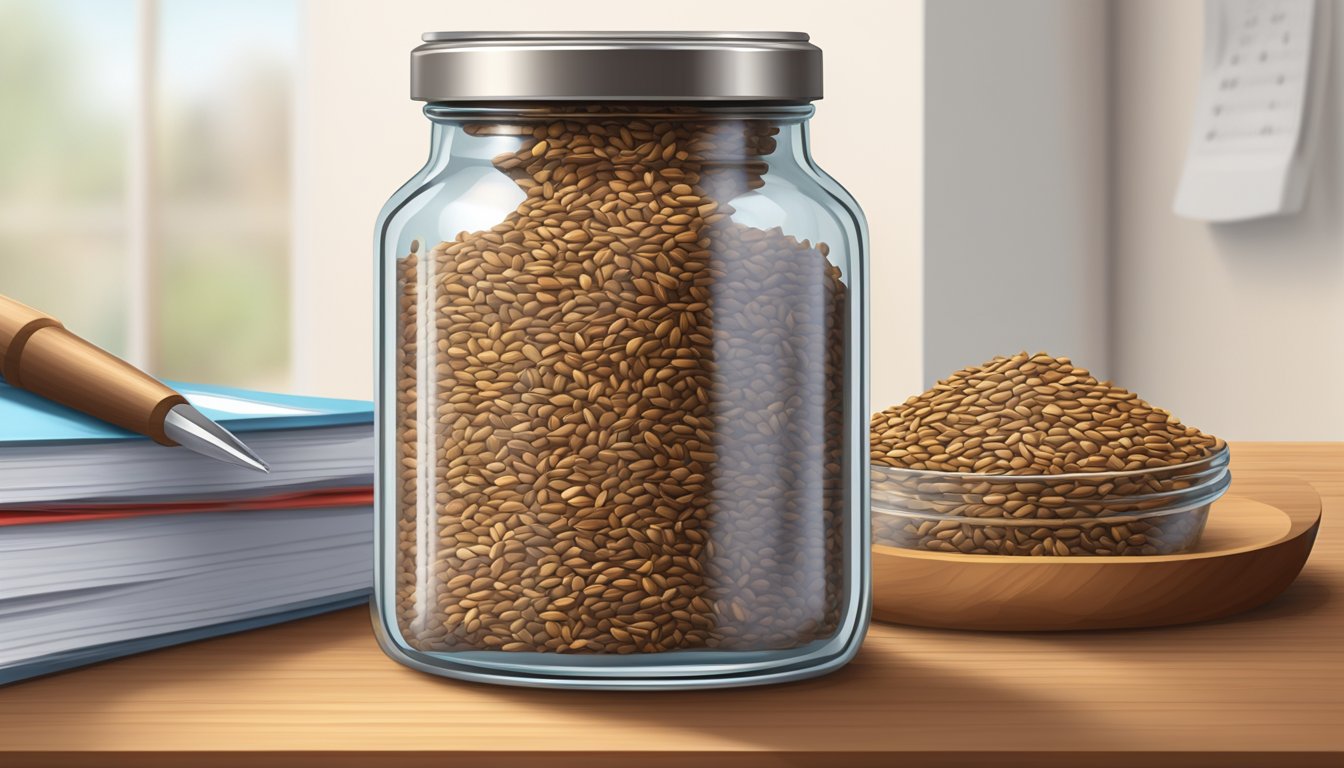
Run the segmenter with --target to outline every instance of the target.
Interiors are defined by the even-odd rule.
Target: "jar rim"
[[[668,102],[810,102],[822,97],[822,54],[805,33],[740,31],[722,32],[514,32],[470,31],[425,33],[423,43],[411,52],[411,98],[428,102],[573,101]]]
[[[457,122],[466,121],[508,123],[551,122],[558,119],[575,120],[615,120],[704,121],[767,120],[781,124],[795,123],[809,119],[815,112],[813,104],[744,102],[723,103],[655,102],[593,102],[581,111],[557,111],[562,104],[538,102],[485,104],[469,102],[436,101],[425,104],[422,111],[433,122]]]
[[[661,31],[626,30],[622,31],[526,31],[475,30],[471,31],[439,31],[422,33],[422,42],[475,41],[489,41],[511,42],[521,40],[641,41],[678,40],[735,40],[757,42],[807,42],[811,39],[807,33],[794,31],[728,30],[693,31],[689,30]]]

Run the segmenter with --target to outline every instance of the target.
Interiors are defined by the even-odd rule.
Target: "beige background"
[[[372,388],[372,244],[375,218],[385,200],[424,163],[429,141],[429,124],[408,96],[408,56],[422,32],[443,29],[775,29],[808,31],[825,53],[825,98],[819,103],[812,129],[814,158],[858,198],[869,219],[872,241],[873,403],[893,403],[921,389],[921,126],[922,2],[823,4],[797,2],[769,3],[681,0],[672,16],[664,3],[619,3],[620,13],[574,17],[570,5],[551,2],[445,3],[440,0],[374,4],[355,0],[329,0],[308,3],[304,57],[310,73],[298,96],[311,104],[312,124],[298,126],[300,218],[296,245],[295,392],[368,398]]]
[[[1333,9],[1333,55],[1327,76],[1324,112],[1306,209],[1294,217],[1215,226],[1182,220],[1170,212],[1188,134],[1201,48],[1187,42],[1202,37],[1201,4],[1190,0],[1125,0],[1113,3],[1113,156],[1111,246],[1115,365],[1127,384],[1196,425],[1210,425],[1231,439],[1344,440],[1344,156],[1339,145],[1344,116],[1344,5],[1327,0]]]

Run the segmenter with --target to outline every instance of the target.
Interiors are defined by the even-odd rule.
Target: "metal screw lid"
[[[794,32],[436,32],[423,35],[424,43],[411,51],[411,96],[414,100],[434,102],[543,101],[699,101],[804,102],[822,98],[821,50],[809,42],[807,34]]]

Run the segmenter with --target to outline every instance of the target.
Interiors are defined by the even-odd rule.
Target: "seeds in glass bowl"
[[[873,521],[873,540],[880,544],[915,549],[966,554],[1053,556],[1086,555],[1160,555],[1185,551],[1197,543],[1207,519],[1209,503],[1173,512],[1150,515],[1119,515],[1111,517],[1070,520],[1063,524],[1056,520],[1009,519],[997,520],[950,517],[941,519],[910,514],[901,501],[892,501],[885,507],[875,503]]]
[[[1022,353],[959,371],[926,392],[871,417],[871,444],[874,539],[878,542],[930,550],[982,554],[1069,555],[1167,554],[1193,546],[1201,533],[1210,501],[1227,487],[1226,443],[1189,426],[1130,392],[1098,379],[1066,358]]]

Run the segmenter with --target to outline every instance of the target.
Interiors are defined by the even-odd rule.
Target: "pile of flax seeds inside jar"
[[[397,607],[400,629],[421,651],[479,650],[624,653],[713,648],[740,650],[792,648],[829,636],[837,623],[845,586],[843,473],[846,295],[839,270],[827,260],[828,246],[734,223],[725,201],[762,185],[778,128],[761,121],[719,119],[661,108],[661,117],[578,110],[530,122],[468,124],[466,134],[518,136],[522,146],[493,160],[527,195],[517,209],[489,231],[465,232],[423,254],[416,245],[400,262],[401,351],[397,407],[400,473]]]

